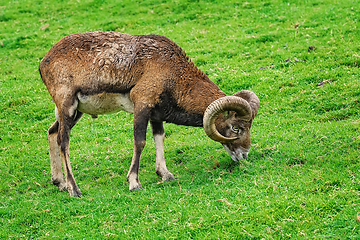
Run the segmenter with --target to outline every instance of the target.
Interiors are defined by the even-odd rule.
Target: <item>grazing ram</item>
[[[94,116],[101,114],[113,113],[123,110],[134,114],[134,151],[129,171],[127,175],[130,190],[142,189],[138,176],[140,157],[145,145],[147,125],[150,120],[156,151],[156,173],[164,180],[174,180],[173,174],[167,169],[164,156],[164,134],[163,121],[181,125],[203,127],[207,135],[212,139],[221,143],[234,161],[247,157],[250,147],[250,130],[252,122],[257,113],[259,105],[259,99],[253,92],[244,90],[229,97],[190,61],[182,49],[166,37],[155,35],[131,35],[113,32],[90,32],[74,34],[65,37],[53,46],[41,61],[39,68],[42,79],[56,105],[55,109],[56,121],[48,130],[48,137],[51,165],[52,182],[61,190],[67,189],[71,196],[81,196],[81,192],[76,183],[71,168],[69,156],[69,143],[70,131],[84,113]],[[62,171],[61,161],[65,172],[65,180]]]

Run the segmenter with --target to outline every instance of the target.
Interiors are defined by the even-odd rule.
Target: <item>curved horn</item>
[[[260,101],[256,94],[254,92],[247,90],[242,90],[232,95],[235,96],[240,97],[246,100],[249,104],[252,110],[252,118],[254,119],[258,112],[258,109],[260,105]]]
[[[227,96],[216,100],[209,105],[204,113],[203,122],[204,129],[207,135],[213,140],[221,143],[225,143],[233,141],[238,138],[229,138],[225,137],[219,133],[215,126],[215,122],[218,116],[222,113],[226,111],[234,111],[237,113],[238,117],[245,121],[251,121],[252,117],[252,112],[251,107],[248,102],[244,99],[240,97],[234,96]]]

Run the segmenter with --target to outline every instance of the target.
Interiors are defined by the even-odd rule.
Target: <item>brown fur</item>
[[[130,190],[142,188],[138,178],[140,156],[145,144],[147,124],[151,120],[154,139],[157,144],[157,173],[165,180],[174,180],[173,175],[167,170],[163,153],[163,121],[192,126],[202,126],[203,115],[207,107],[215,100],[227,95],[192,63],[181,48],[166,37],[154,35],[130,35],[112,32],[92,32],[74,34],[63,38],[50,49],[41,62],[39,68],[42,79],[56,105],[58,116],[57,120],[49,130],[49,141],[53,182],[61,190],[66,187],[70,194],[76,196],[81,196],[81,192],[77,186],[71,170],[69,155],[69,142],[70,130],[80,118],[82,114],[78,109],[81,99],[77,96],[94,96],[94,106],[103,106],[98,102],[106,96],[116,96],[116,94],[128,94],[133,104],[134,122],[134,153],[128,176]],[[63,179],[61,171],[61,160],[65,171],[65,180]],[[95,115],[100,112],[88,110],[87,114]],[[228,134],[225,130],[221,130],[223,134]],[[250,145],[250,138],[245,145]],[[55,146],[55,138],[57,143],[59,147]],[[109,104],[114,101],[110,98]],[[223,129],[229,128],[225,125]]]

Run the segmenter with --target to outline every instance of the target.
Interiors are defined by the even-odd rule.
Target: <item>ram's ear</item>
[[[249,104],[251,108],[252,112],[252,119],[254,119],[258,112],[259,107],[260,105],[260,101],[256,94],[254,92],[247,90],[242,90],[232,95],[235,96],[240,97],[246,100]]]
[[[222,113],[224,114],[223,115],[225,119],[228,119],[230,116],[230,111],[226,111]]]

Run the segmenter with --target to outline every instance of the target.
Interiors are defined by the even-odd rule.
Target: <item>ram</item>
[[[55,44],[43,58],[39,67],[40,75],[56,106],[55,110],[56,122],[48,129],[48,136],[52,181],[61,191],[66,189],[72,196],[81,196],[81,192],[77,185],[71,169],[69,154],[69,146],[70,130],[79,120],[84,113],[95,117],[101,114],[115,113],[122,110],[133,114],[134,150],[130,167],[127,176],[130,190],[143,189],[138,177],[140,157],[145,145],[147,125],[150,121],[156,150],[156,173],[164,180],[175,180],[173,174],[167,169],[164,154],[164,134],[163,121],[181,125],[203,127],[207,135],[212,139],[221,143],[234,161],[247,157],[250,147],[250,130],[253,120],[257,113],[260,103],[256,94],[250,91],[244,90],[228,96],[190,61],[188,57],[182,49],[166,37],[155,35],[131,35],[113,32],[89,32],[73,34],[65,37]],[[62,170],[62,164],[65,174],[65,179]]]

